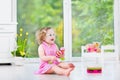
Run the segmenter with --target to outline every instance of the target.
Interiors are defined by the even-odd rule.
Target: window
[[[91,0],[45,0],[29,0],[29,2],[24,0],[18,0],[17,3],[17,14],[18,28],[18,32],[19,34],[19,29],[22,27],[25,32],[29,32],[28,46],[27,52],[29,55],[29,57],[38,57],[37,50],[37,46],[38,46],[35,41],[35,31],[39,28],[45,26],[51,26],[56,29],[57,35],[57,41],[56,41],[59,46],[59,47],[64,46],[66,50],[65,49],[66,53],[65,56],[67,61],[74,57],[80,57],[81,55],[81,46],[90,43],[94,42],[99,42],[103,45],[110,44],[114,44],[118,46],[120,46],[120,45],[116,44],[119,42],[119,37],[117,37],[119,33],[119,29],[118,31],[119,26],[119,22],[118,17],[120,13],[119,12],[119,7],[120,1],[118,0],[95,0],[97,1]],[[64,37],[63,35],[64,32]],[[63,26],[64,24],[64,28]]]
[[[94,42],[100,42],[102,46],[103,45],[112,44],[112,45],[116,44],[116,41],[115,41],[117,38],[116,31],[118,26],[117,21],[118,23],[118,19],[116,17],[118,14],[118,1],[116,0],[95,0],[97,1],[91,0],[68,0],[64,1],[64,6],[69,10],[64,12],[65,19],[63,19],[68,21],[63,21],[66,23],[64,23],[66,27],[64,30],[66,31],[67,28],[69,28],[70,28],[68,32],[66,32],[64,39],[67,40],[65,43],[67,42],[68,43],[64,45],[69,49],[68,53],[70,54],[69,59],[75,57],[80,57],[81,55],[81,46],[84,45]],[[117,6],[114,6],[115,5]],[[67,45],[69,46],[66,46]],[[67,55],[68,57],[68,54]]]
[[[23,28],[23,32],[27,32],[29,33],[28,38],[27,46],[26,50],[28,55],[27,57],[38,57],[38,51],[37,53],[38,49],[37,51],[38,46],[36,42],[35,41],[35,31],[39,28],[48,26],[53,27],[56,31],[57,35],[57,39],[56,41],[59,47],[62,47],[63,45],[63,0],[28,0],[30,1],[24,0],[18,0],[17,3],[17,16],[18,26],[17,30],[18,28],[18,32],[19,34],[19,29],[22,28]]]

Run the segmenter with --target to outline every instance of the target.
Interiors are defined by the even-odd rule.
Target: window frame
[[[64,46],[66,50],[65,51],[65,55],[66,61],[77,61],[75,60],[80,61],[81,59],[81,57],[72,57],[72,17],[71,13],[72,15],[71,6],[72,8],[71,4],[71,0],[64,0],[63,2],[63,6],[64,14],[63,12],[64,18]],[[118,34],[120,34],[120,31],[119,32],[120,26],[119,28],[120,24],[119,21],[120,23],[120,15],[119,17],[120,13],[120,8],[119,4],[120,6],[120,1],[118,0],[114,0],[114,13],[113,11],[114,15],[114,41],[116,54],[117,52],[119,56],[120,54],[120,48],[119,50],[120,44],[118,44],[120,39],[120,35],[119,36],[118,38]]]

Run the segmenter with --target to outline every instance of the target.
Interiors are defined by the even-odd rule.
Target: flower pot
[[[24,58],[22,57],[16,57],[18,56],[14,57],[14,62],[16,66],[20,66],[24,65]]]

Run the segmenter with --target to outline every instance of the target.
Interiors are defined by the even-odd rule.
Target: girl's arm
[[[42,59],[40,60],[47,61],[53,61],[57,59],[55,56],[46,56],[43,48],[41,44],[38,49],[39,57]]]

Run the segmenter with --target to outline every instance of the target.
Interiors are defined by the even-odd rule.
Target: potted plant
[[[23,32],[23,28],[20,28],[19,31],[18,35],[17,33],[16,45],[16,49],[10,53],[15,57],[15,61],[17,61],[17,59],[21,59],[20,60],[28,55],[27,52],[27,46],[28,36],[28,32]]]

